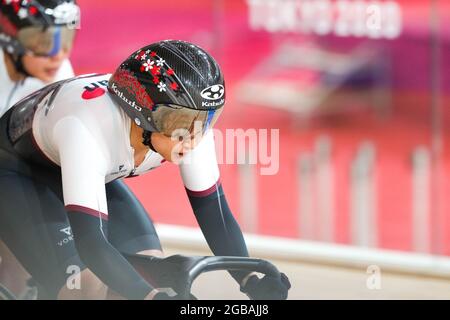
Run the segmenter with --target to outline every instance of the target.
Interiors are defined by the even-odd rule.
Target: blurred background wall
[[[450,2],[445,0],[387,0],[383,1],[345,0],[194,0],[187,1],[111,0],[78,0],[82,11],[82,21],[72,58],[76,73],[111,72],[133,51],[146,44],[163,39],[181,39],[193,42],[212,52],[224,69],[228,91],[226,109],[217,127],[222,130],[233,128],[279,129],[280,141],[279,171],[273,175],[260,175],[262,164],[221,164],[222,182],[231,208],[245,231],[256,234],[387,249],[450,255],[450,107]],[[176,165],[167,164],[145,176],[127,180],[156,222],[186,226],[196,226]]]

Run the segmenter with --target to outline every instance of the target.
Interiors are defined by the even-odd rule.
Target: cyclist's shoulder
[[[110,76],[109,74],[91,74],[89,75],[83,75],[59,81],[48,85],[42,89],[36,92],[29,97],[33,102],[37,109],[37,115],[45,117],[49,121],[70,115],[75,115],[91,117],[99,116],[98,113],[112,102],[108,97],[107,90],[108,81]],[[89,105],[89,108],[84,108],[85,105]]]
[[[94,99],[103,95],[107,91],[107,87],[109,79],[112,74],[88,74],[84,75],[81,75],[58,81],[50,85],[58,88],[58,94],[73,94],[73,98],[80,98],[80,101],[84,100],[86,101]]]
[[[101,107],[108,103],[110,99],[104,99],[109,97],[107,90],[108,82],[111,75],[109,74],[91,74],[89,75],[83,75],[67,79],[60,82],[58,96],[57,104],[65,105],[74,112],[80,111],[79,110],[78,106],[83,105],[89,105],[89,109],[96,110],[95,106]]]
[[[56,98],[65,97],[78,98],[83,99],[83,93],[88,89],[92,88],[92,86],[98,87],[103,89],[106,93],[108,81],[111,75],[109,74],[87,74],[64,79],[50,83],[45,85],[41,85],[39,89],[35,90],[30,94],[23,98],[22,100],[32,100],[36,103],[39,103],[43,101],[45,97],[50,96],[52,97],[52,103]]]

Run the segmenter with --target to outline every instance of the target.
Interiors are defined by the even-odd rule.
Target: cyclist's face
[[[185,154],[189,152],[196,147],[201,140],[201,135],[193,136],[194,135],[188,136],[169,137],[155,131],[152,135],[152,144],[156,151],[166,160],[170,162],[178,163]]]
[[[32,76],[44,82],[52,82],[54,79],[63,62],[69,55],[69,50],[61,49],[55,56],[49,57],[34,56],[33,54],[25,54],[23,58],[23,62],[25,70]]]

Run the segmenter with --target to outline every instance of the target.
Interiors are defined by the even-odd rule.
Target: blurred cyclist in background
[[[79,24],[80,11],[74,0],[0,0],[0,117],[4,114],[11,106],[24,97],[49,83],[75,76],[72,67],[68,59],[72,46],[76,30]],[[16,294],[23,289],[24,276],[20,277],[19,272],[20,268],[14,258],[0,241],[0,256],[3,260],[0,264],[0,283],[6,284]]]
[[[79,23],[80,11],[74,0],[0,0],[0,45],[2,49],[0,53],[0,116],[4,114],[13,104],[22,98],[49,83],[74,76],[73,70],[68,59],[72,46],[76,30]]]
[[[249,256],[241,230],[227,203],[220,181],[220,174],[216,158],[212,128],[222,112],[225,101],[225,85],[222,71],[214,59],[201,48],[183,41],[161,41],[138,50],[125,60],[113,74],[80,76],[49,85],[16,104],[0,119],[0,189],[0,236],[38,283],[44,287],[49,298],[84,298],[82,291],[90,292],[89,298],[102,298],[101,286],[102,282],[122,297],[130,299],[169,299],[168,295],[146,281],[125,258],[126,254],[163,256],[159,239],[149,215],[132,192],[120,180],[144,174],[160,166],[165,161],[176,162],[195,216],[211,250],[217,255]],[[254,299],[286,299],[290,284],[285,274],[280,278],[265,276],[261,278],[249,272],[232,272],[242,291]],[[69,266],[78,266],[81,270],[81,290],[71,290],[66,287]],[[148,186],[148,192],[159,188],[156,183]],[[175,201],[169,194],[160,201]],[[97,283],[83,280],[98,277]]]

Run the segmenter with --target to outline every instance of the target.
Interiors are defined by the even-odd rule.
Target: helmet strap
[[[157,152],[153,146],[151,142],[151,137],[153,132],[146,130],[144,130],[143,135],[142,134],[143,139],[142,143],[147,146],[153,151],[157,153]]]

